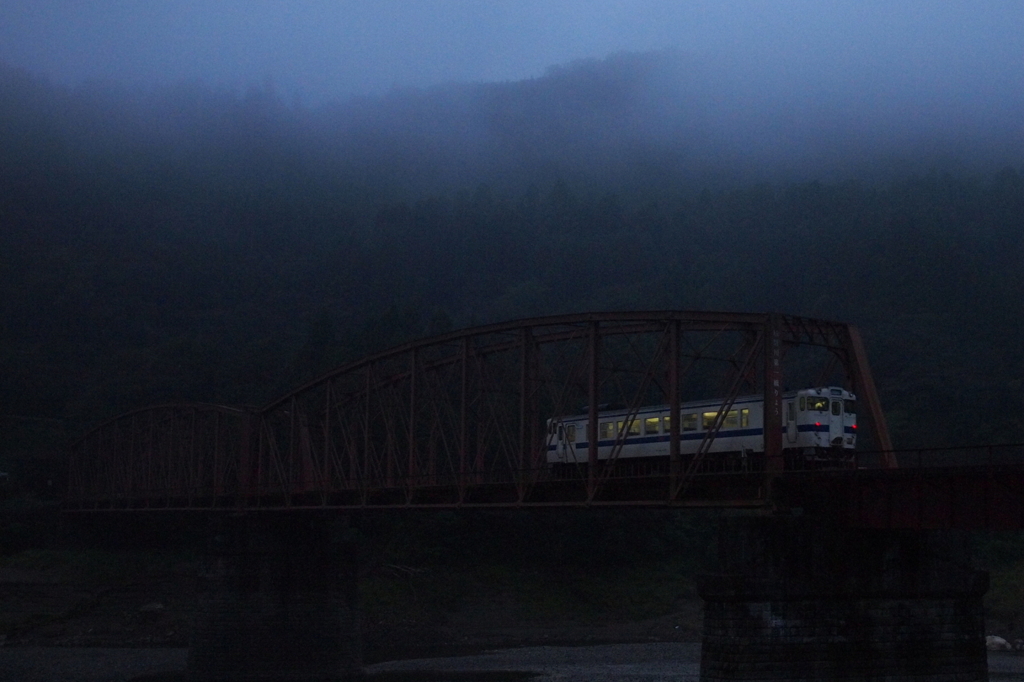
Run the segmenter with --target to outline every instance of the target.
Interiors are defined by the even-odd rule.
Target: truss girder
[[[858,332],[842,323],[773,314],[655,311],[595,313],[546,317],[478,327],[409,343],[343,366],[259,409],[246,410],[209,405],[168,405],[132,412],[99,426],[72,447],[67,502],[73,508],[333,507],[590,504],[674,504],[754,506],[768,502],[770,466],[737,472],[709,466],[708,450],[741,389],[764,391],[779,383],[781,368],[769,366],[787,347],[823,347],[867,407],[878,445],[892,450]],[[611,457],[597,458],[597,414],[612,402],[627,410],[626,424],[647,404],[665,404],[678,411],[681,393],[700,383],[728,387],[723,406],[696,457],[683,460],[678,448],[679,425],[673,422],[671,453],[663,465],[641,470],[621,455],[624,433],[618,433]],[[589,451],[581,455],[582,466],[556,479],[547,463],[547,419],[570,414],[587,415]],[[696,369],[709,364],[717,368],[700,374]],[[765,461],[780,461],[777,453],[768,453]],[[895,459],[887,454],[884,464],[895,467]]]
[[[248,434],[254,418],[249,411],[222,406],[199,404],[173,404],[153,407],[122,415],[95,428],[72,447],[68,458],[69,474],[67,499],[80,508],[103,508],[109,506],[168,508],[192,507],[201,501],[216,506],[233,504],[241,490],[239,465],[249,442]]]

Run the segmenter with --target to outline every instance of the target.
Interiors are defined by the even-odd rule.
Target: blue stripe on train
[[[669,437],[666,433],[648,436],[634,436],[626,438],[625,445],[645,444],[663,442],[669,442]],[[719,432],[718,436],[730,438],[763,435],[763,429],[758,428],[738,429]],[[798,432],[829,432],[829,424],[811,425],[798,425]],[[685,432],[681,434],[681,441],[703,439],[705,432]],[[614,439],[598,440],[598,447],[606,447],[615,445],[617,441]],[[856,432],[852,426],[844,426],[844,434],[855,434]],[[577,449],[586,448],[590,444],[586,441],[574,444]],[[557,444],[550,444],[547,451],[554,451],[558,448]],[[785,432],[785,426],[781,430]]]

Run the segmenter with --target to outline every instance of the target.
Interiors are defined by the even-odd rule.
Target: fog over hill
[[[442,85],[424,89],[405,89],[308,108],[284,101],[269,87],[240,94],[186,82],[170,88],[131,90],[95,83],[70,89],[49,86],[27,74],[10,69],[2,71],[3,114],[9,142],[45,132],[74,148],[109,158],[119,150],[134,155],[162,147],[178,162],[211,166],[291,159],[357,183],[364,181],[411,198],[422,192],[448,191],[481,182],[513,191],[562,179],[624,187],[720,187],[752,182],[804,180],[883,179],[936,168],[974,172],[1017,162],[1024,147],[1024,129],[1017,114],[1024,103],[1024,91],[979,73],[973,81],[928,82],[880,72],[875,79],[771,72],[751,62],[690,56],[676,52],[623,53],[551,68],[544,77],[516,82]]]
[[[878,82],[805,80],[798,74],[783,78],[747,64],[719,62],[666,52],[620,55],[553,68],[542,78],[510,83],[441,86],[424,91],[396,92],[385,98],[351,103],[325,111],[328,124],[344,131],[350,146],[373,139],[372,149],[388,149],[397,139],[407,144],[407,153],[424,167],[408,166],[417,176],[463,181],[459,172],[523,182],[520,177],[572,176],[624,184],[684,182],[719,186],[736,182],[863,178],[883,178],[934,167],[979,169],[1019,160],[1024,141],[1017,113],[1024,102],[1024,92],[1013,87],[979,96],[983,82],[955,89],[941,83],[902,83],[880,76]]]

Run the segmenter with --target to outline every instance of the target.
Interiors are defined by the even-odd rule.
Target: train
[[[856,396],[844,388],[830,386],[789,391],[783,393],[781,430],[784,456],[806,462],[852,462],[857,437]],[[668,405],[655,405],[637,409],[600,409],[598,416],[598,460],[614,459],[618,465],[645,462],[664,469],[670,453],[671,410]],[[735,399],[724,416],[719,430],[705,450],[709,462],[746,462],[764,453],[764,395],[743,395]],[[550,418],[547,423],[547,465],[552,468],[586,464],[589,456],[588,414]],[[704,440],[723,407],[723,400],[715,399],[680,403],[679,454],[692,458]]]

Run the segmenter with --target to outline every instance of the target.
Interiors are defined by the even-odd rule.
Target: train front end
[[[820,454],[842,452],[851,455],[856,445],[857,430],[856,409],[856,396],[847,390],[836,387],[799,390],[789,403],[786,430],[787,448],[801,450],[806,454]]]

